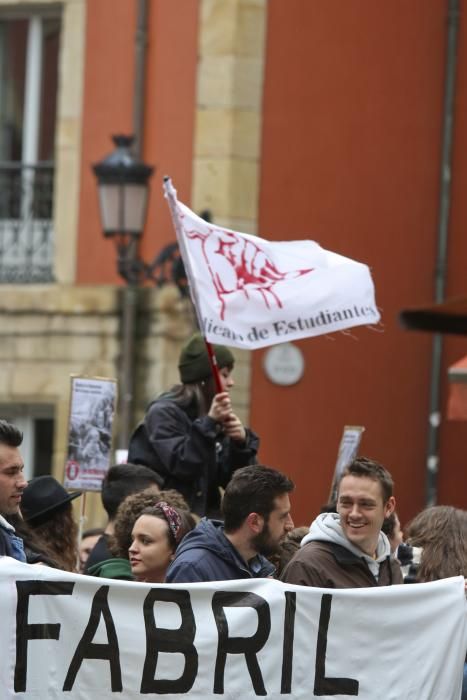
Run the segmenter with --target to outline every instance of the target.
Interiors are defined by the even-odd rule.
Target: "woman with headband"
[[[109,549],[112,557],[92,566],[87,573],[92,576],[124,580],[135,580],[129,560],[129,550],[133,541],[133,530],[136,522],[144,512],[148,511],[152,512],[160,502],[169,503],[171,507],[181,518],[182,528],[176,537],[180,540],[182,535],[195,527],[196,521],[188,510],[188,506],[180,494],[176,491],[168,490],[162,492],[152,487],[143,490],[128,496],[120,505],[113,523],[114,531],[109,538]],[[157,511],[155,516],[160,516],[161,512]]]
[[[141,582],[158,583],[164,583],[167,570],[174,557],[176,548],[183,537],[193,526],[189,518],[189,514],[174,508],[162,500],[154,506],[145,508],[135,522],[132,532],[132,543],[129,549],[129,557],[131,569],[134,579]]]

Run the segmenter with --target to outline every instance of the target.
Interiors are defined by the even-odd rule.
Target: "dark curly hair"
[[[156,506],[158,502],[164,501],[178,510],[186,512],[189,516],[189,508],[187,503],[178,491],[172,490],[159,491],[158,488],[150,487],[135,494],[128,496],[118,508],[116,517],[114,523],[114,533],[109,539],[109,550],[116,556],[123,558],[128,559],[128,551],[132,541],[131,533],[135,522],[145,509]]]

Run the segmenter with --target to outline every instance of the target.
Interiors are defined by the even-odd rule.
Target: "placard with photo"
[[[111,464],[112,458],[112,444],[113,424],[117,399],[117,383],[115,379],[98,377],[71,376],[70,408],[68,426],[68,445],[64,484],[65,488],[78,489],[88,491],[100,491],[102,481]]]

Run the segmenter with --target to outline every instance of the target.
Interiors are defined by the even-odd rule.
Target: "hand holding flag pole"
[[[190,257],[187,251],[184,237],[176,205],[176,191],[172,184],[170,177],[164,176],[164,193],[167,200],[176,234],[189,284],[189,290],[197,318],[199,328],[205,342],[208,355],[216,388],[216,393],[221,393],[224,391],[222,386],[218,364],[212,345],[206,338],[203,328],[202,319],[194,276],[191,268]]]

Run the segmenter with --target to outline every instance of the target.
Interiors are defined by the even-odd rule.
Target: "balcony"
[[[53,282],[53,219],[52,221],[54,167],[53,163],[45,162],[32,166],[14,162],[0,162],[0,284],[24,284]]]

